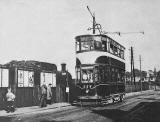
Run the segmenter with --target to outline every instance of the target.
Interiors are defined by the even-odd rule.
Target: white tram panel
[[[76,57],[80,60],[81,64],[95,64],[96,59],[98,59],[98,57],[103,56],[111,57],[112,58],[116,59],[124,63],[125,63],[125,60],[113,55],[114,54],[111,54],[107,52],[103,52],[93,51],[89,51],[91,52],[86,52],[77,54]]]

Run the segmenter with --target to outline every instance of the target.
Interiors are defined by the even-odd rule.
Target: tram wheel
[[[112,98],[108,100],[108,103],[114,103],[114,99]]]
[[[121,94],[119,99],[121,99],[118,101],[122,102],[124,98],[123,94],[122,96]]]

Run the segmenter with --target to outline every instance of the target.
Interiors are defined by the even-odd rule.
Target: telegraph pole
[[[133,62],[132,57],[133,59],[132,54],[132,46],[131,49],[131,86],[133,83],[133,68],[132,65],[133,67]]]
[[[134,62],[133,51],[133,47],[131,45],[131,82],[132,84],[134,80],[134,86],[135,84],[135,75],[134,66]]]
[[[133,78],[135,87],[136,87],[135,78],[135,74],[134,61],[133,50],[133,46],[132,49],[132,58],[133,62],[132,60],[133,64],[132,63],[133,67]]]
[[[141,55],[139,55],[140,67],[140,82],[141,92],[142,90],[142,77],[141,64]]]

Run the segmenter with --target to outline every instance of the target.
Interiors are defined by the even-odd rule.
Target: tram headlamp
[[[86,93],[90,92],[89,91],[89,89],[86,89]]]

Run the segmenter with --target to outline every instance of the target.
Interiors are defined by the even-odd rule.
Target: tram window
[[[98,41],[95,41],[94,46],[95,44],[95,50],[102,50],[102,43]]]
[[[98,82],[99,78],[98,73],[98,66],[95,66],[94,71],[94,81],[97,82]]]
[[[82,72],[82,82],[86,83],[90,82],[91,84],[93,81],[93,70],[91,69],[83,69]]]
[[[105,67],[103,66],[99,66],[99,68],[100,80],[103,82],[105,82],[106,78],[105,80]]]
[[[122,50],[118,49],[118,57],[121,57],[121,51]]]
[[[110,52],[110,43],[111,42],[107,41],[108,48],[107,51]]]
[[[81,50],[84,51],[89,50],[89,44],[88,46],[87,42],[81,42]]]
[[[76,51],[80,51],[80,42],[76,42]]]
[[[111,70],[111,78],[112,80],[110,81],[114,82],[115,80],[115,69],[113,67]]]
[[[90,50],[93,50],[94,48],[94,41],[90,41]]]
[[[109,66],[105,66],[105,78],[107,82],[111,79],[109,78],[110,76],[110,67]]]
[[[76,68],[77,78],[78,82],[80,79],[80,68]]]
[[[121,54],[121,58],[125,59],[124,58],[124,51],[122,49]]]
[[[118,54],[118,49],[115,45],[114,47],[114,52],[117,56]]]
[[[114,48],[113,44],[110,44],[110,52],[113,53],[114,52]]]
[[[87,74],[86,70],[82,70],[82,80],[83,82],[87,82],[88,79],[86,78],[88,78],[87,75]]]
[[[121,82],[120,76],[120,72],[118,72],[117,77],[117,82]]]
[[[93,42],[94,41],[84,41],[86,42],[81,42],[81,49],[82,51],[86,51],[93,50],[94,47]]]
[[[121,80],[124,81],[125,81],[125,72],[123,70],[121,73]]]
[[[102,49],[105,51],[107,51],[107,42],[106,41],[102,41]]]

